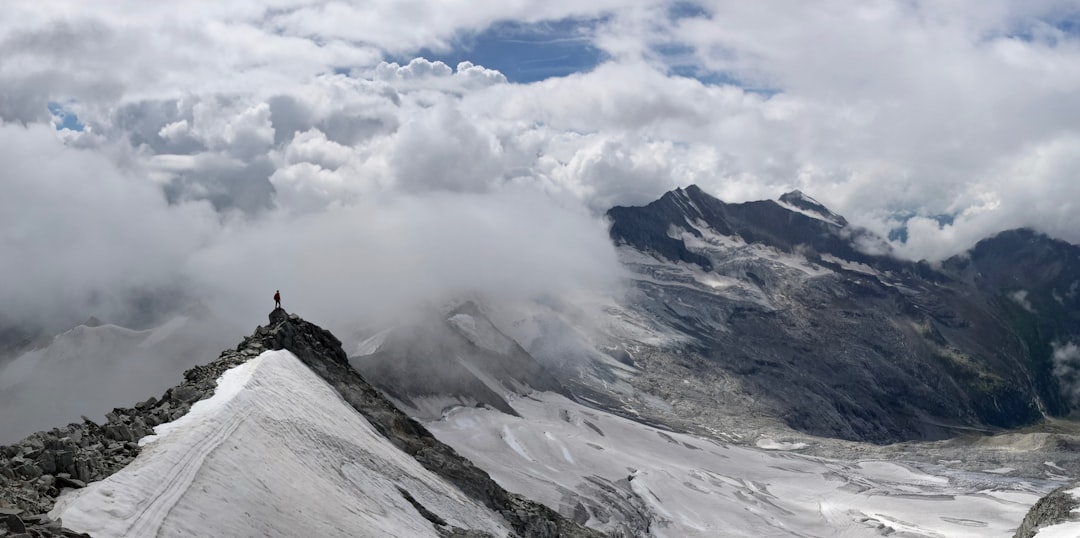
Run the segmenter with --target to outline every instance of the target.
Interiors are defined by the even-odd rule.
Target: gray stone
[[[130,427],[126,424],[111,424],[105,427],[106,437],[112,439],[120,441],[129,441],[134,439],[135,437]]]
[[[35,479],[40,476],[41,476],[42,472],[35,464],[27,462],[15,469],[16,474],[26,479]]]
[[[173,399],[184,403],[189,404],[199,400],[202,396],[202,394],[191,386],[186,386],[181,386],[174,389],[172,395]]]
[[[74,477],[77,479],[85,482],[90,480],[92,471],[87,456],[77,456],[75,463],[75,470]]]
[[[75,452],[74,450],[67,450],[56,454],[56,458],[57,466],[65,471],[74,464]]]
[[[57,470],[55,453],[48,451],[43,451],[36,459],[37,466],[39,467],[44,474],[54,474]]]
[[[13,514],[5,515],[7,529],[9,532],[17,534],[26,532],[26,528],[23,522],[18,515]]]
[[[80,489],[86,487],[86,483],[80,480],[64,476],[58,475],[55,483],[57,487],[64,488],[69,488]]]
[[[134,435],[131,440],[139,439],[153,433],[142,417],[136,417],[132,424],[132,430]]]

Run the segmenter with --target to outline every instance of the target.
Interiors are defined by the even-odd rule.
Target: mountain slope
[[[268,351],[229,371],[221,379],[212,398],[198,402],[183,418],[156,428],[157,435],[140,441],[144,446],[139,458],[125,469],[80,491],[77,498],[63,501],[54,513],[70,528],[97,536],[265,536],[273,535],[362,536],[439,536],[436,528],[412,503],[418,503],[439,516],[450,526],[477,530],[501,537],[508,530],[498,514],[471,499],[395,447],[336,394],[333,389],[288,351]]]
[[[426,425],[435,434],[491,473],[505,488],[528,494],[591,527],[623,535],[682,538],[784,536],[817,537],[874,537],[883,535],[964,538],[1009,537],[1038,495],[1053,487],[1045,482],[1003,477],[992,473],[973,473],[864,458],[854,462],[809,457],[786,451],[800,447],[777,442],[760,443],[779,450],[768,451],[730,445],[715,440],[658,429],[577,404],[558,395],[547,393],[513,402],[520,418],[486,409],[460,408]]]
[[[60,504],[52,515],[104,535],[138,535],[158,529],[167,535],[260,535],[309,529],[330,535],[384,534],[501,535],[508,529],[521,537],[596,536],[547,508],[504,490],[482,472],[393,406],[351,368],[338,340],[327,331],[277,308],[268,324],[214,361],[185,371],[185,382],[132,408],[115,408],[101,427],[89,421],[33,435],[15,445],[0,448],[0,508],[12,507],[16,513],[37,513],[64,488],[78,488],[105,479]],[[40,536],[75,535],[42,518],[32,519]],[[153,426],[163,435],[160,443],[149,442],[144,450],[134,442],[150,433]],[[225,503],[244,507],[250,515],[239,519],[221,512]],[[325,498],[326,488],[342,498]],[[267,350],[287,350],[269,355]]]
[[[792,428],[814,435],[878,442],[948,437],[967,428],[992,430],[1030,424],[1046,415],[1067,413],[1052,361],[1055,348],[1080,339],[1076,293],[1069,295],[1077,270],[1077,246],[1032,238],[1038,235],[1020,231],[981,243],[967,256],[948,261],[939,269],[890,257],[887,244],[798,192],[783,196],[782,203],[767,201],[727,204],[693,186],[673,191],[645,207],[615,207],[609,212],[611,235],[625,264],[634,272],[634,287],[613,318],[646,319],[655,333],[669,334],[671,343],[659,346],[610,331],[609,339],[634,353],[640,374],[631,381],[637,388],[677,402],[673,412],[677,417],[722,429],[733,404],[744,414],[774,416]],[[1017,296],[1039,301],[1040,309],[1026,309]],[[707,395],[712,401],[678,396],[688,393]],[[718,383],[734,387],[719,395],[714,388]],[[1039,246],[1017,248],[1026,237]]]

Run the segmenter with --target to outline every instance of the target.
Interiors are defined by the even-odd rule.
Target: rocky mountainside
[[[235,349],[224,351],[216,361],[187,370],[184,383],[166,391],[160,399],[154,397],[131,408],[114,409],[103,426],[89,420],[47,432],[39,432],[14,445],[0,448],[0,516],[7,518],[7,531],[17,533],[26,525],[37,536],[82,536],[46,516],[56,497],[65,489],[85,487],[88,482],[101,480],[120,471],[142,452],[137,440],[149,434],[156,425],[183,417],[195,402],[212,397],[220,374],[270,350],[288,350],[327,383],[346,403],[362,415],[380,434],[426,469],[457,487],[463,494],[500,515],[506,525],[521,537],[600,536],[595,532],[578,525],[546,507],[505,491],[486,474],[434,437],[418,423],[401,412],[351,368],[339,340],[324,329],[278,309],[271,313],[269,326],[261,326]],[[406,497],[443,536],[485,536],[482,532],[448,526],[445,520],[423,507],[414,497]]]
[[[779,200],[726,204],[694,186],[674,191],[643,207],[616,207],[609,211],[611,234],[625,263],[635,273],[633,290],[613,312],[613,318],[630,319],[667,339],[662,342],[629,336],[627,331],[609,330],[609,341],[631,350],[639,373],[630,380],[635,387],[675,403],[667,414],[705,424],[733,408],[778,418],[792,428],[813,435],[883,443],[903,440],[944,438],[969,429],[992,431],[1030,424],[1044,417],[1066,415],[1072,407],[1067,376],[1076,379],[1071,361],[1080,337],[1080,248],[1024,229],[1007,232],[980,242],[973,250],[936,266],[893,258],[885,241],[857,227],[801,193],[790,193]]]
[[[1079,490],[1076,484],[1069,486],[1061,486],[1038,500],[1027,513],[1023,521],[1014,534],[1014,538],[1034,538],[1041,529],[1067,522],[1075,522],[1076,520],[1072,513],[1076,508],[1080,508],[1080,500],[1072,495]]]

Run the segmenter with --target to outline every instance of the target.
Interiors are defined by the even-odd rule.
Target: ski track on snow
[[[130,465],[108,478],[62,495],[50,516],[62,519],[66,527],[98,537],[248,536],[439,537],[434,528],[397,489],[406,489],[418,502],[453,525],[505,537],[509,531],[500,515],[464,496],[459,489],[423,468],[415,459],[397,449],[336,393],[328,384],[287,351],[269,351],[223,374],[213,397],[196,403],[183,418],[155,427],[155,435],[140,440],[145,449]]]

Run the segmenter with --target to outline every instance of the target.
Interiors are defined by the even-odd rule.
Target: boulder
[[[35,479],[42,475],[42,471],[34,463],[27,462],[15,469],[16,474],[21,477],[28,480]]]
[[[274,309],[269,315],[269,320],[271,325],[275,325],[283,322],[289,320],[289,314],[283,309],[279,307]]]
[[[184,384],[183,386],[177,387],[172,390],[172,398],[177,401],[188,404],[198,401],[203,395],[193,387]]]
[[[60,475],[58,475],[55,481],[55,485],[60,488],[66,488],[81,489],[86,487],[86,483],[80,480]]]
[[[25,533],[27,529],[24,523],[17,514],[9,514],[5,516],[0,516],[0,518],[6,518],[6,525],[8,533],[16,534]]]

